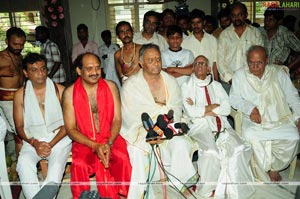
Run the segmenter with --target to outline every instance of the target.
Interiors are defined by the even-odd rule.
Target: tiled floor
[[[275,184],[260,184],[258,183],[255,185],[256,191],[251,199],[295,199],[296,187],[300,185],[300,161],[298,158],[297,166],[295,174],[294,179],[288,179],[289,169],[281,172],[283,179],[281,183]],[[57,199],[71,199],[72,197],[69,184],[67,182],[61,186]],[[148,197],[151,199],[163,199],[162,188],[161,184],[154,187],[155,195]],[[183,197],[176,193],[172,188],[168,187],[167,190],[167,199],[182,199]],[[191,196],[187,199],[201,199],[203,198],[196,195],[198,194],[194,194],[195,197]],[[92,190],[96,190],[95,182],[92,182]],[[21,195],[19,199],[24,199],[24,196]],[[252,185],[242,185],[245,186],[254,186]],[[300,197],[296,198],[300,199]],[[245,198],[240,198],[243,199]]]

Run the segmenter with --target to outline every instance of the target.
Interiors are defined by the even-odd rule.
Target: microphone
[[[164,116],[164,120],[168,123],[173,123],[174,121],[174,112],[171,108],[166,115],[165,113]]]
[[[167,123],[164,119],[164,116],[160,114],[161,115],[158,115],[156,124],[154,125],[153,129],[158,135],[162,137],[162,136],[164,133],[165,128],[167,127]]]
[[[149,113],[144,113],[146,112],[142,113],[141,118],[143,125],[143,126],[146,130],[147,132],[154,127],[153,121],[152,120],[148,114]]]

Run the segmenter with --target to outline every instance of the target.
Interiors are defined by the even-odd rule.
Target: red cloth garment
[[[204,87],[205,91],[205,94],[208,105],[211,105],[211,101],[207,87],[207,86]],[[222,125],[221,127],[221,121],[219,117],[217,116],[216,115],[216,120],[218,132],[222,131],[221,130]]]
[[[106,197],[116,199],[121,195],[127,197],[131,174],[131,166],[127,149],[127,145],[124,139],[119,134],[111,148],[111,154],[109,168],[105,169],[103,164],[100,161],[96,154],[88,147],[73,141],[72,152],[71,179],[71,187],[73,198],[77,199],[84,190],[90,191],[90,176],[95,173],[98,191],[99,191],[101,197]],[[98,83],[97,93],[98,115],[100,128],[98,133],[93,123],[93,115],[90,106],[87,94],[81,82],[81,78],[78,78],[74,85],[73,94],[73,103],[76,121],[78,129],[84,135],[98,143],[106,143],[111,135],[110,130],[114,115],[114,103],[112,94],[106,82],[101,78]]]

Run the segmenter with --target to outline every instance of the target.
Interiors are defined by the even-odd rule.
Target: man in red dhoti
[[[86,53],[79,56],[75,62],[78,75],[80,76],[75,83],[65,90],[63,101],[64,117],[66,130],[70,138],[74,140],[72,150],[71,181],[71,187],[73,198],[77,199],[84,190],[90,191],[90,176],[94,173],[96,177],[97,187],[101,197],[107,197],[114,198],[127,197],[131,173],[131,167],[125,140],[119,134],[121,123],[120,96],[117,87],[114,82],[102,79],[101,74],[100,60],[98,56],[92,53]]]

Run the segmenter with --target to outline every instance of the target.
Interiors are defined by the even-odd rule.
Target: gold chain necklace
[[[130,67],[133,61],[134,61],[135,55],[136,54],[135,51],[135,47],[136,47],[134,42],[133,51],[133,55],[130,61],[128,62],[127,63],[124,59],[123,52],[124,47],[122,48],[121,49],[121,58],[125,65],[126,64],[129,68],[129,65]]]

